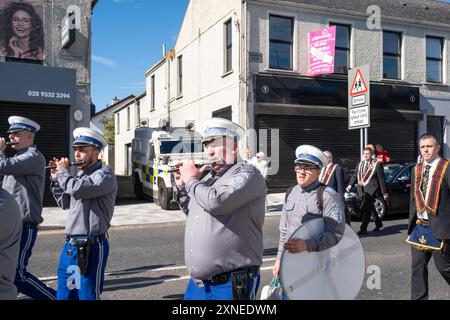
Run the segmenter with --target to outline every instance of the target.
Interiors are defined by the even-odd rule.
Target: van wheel
[[[139,176],[135,176],[134,183],[134,192],[138,200],[144,200],[145,198],[145,196],[143,190],[143,186],[138,177]]]
[[[159,183],[158,192],[158,200],[159,204],[162,209],[167,210],[169,209],[169,198],[168,191],[164,183]]]

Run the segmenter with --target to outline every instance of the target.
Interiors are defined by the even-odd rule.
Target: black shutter
[[[14,115],[26,117],[40,124],[41,130],[36,134],[35,143],[37,147],[44,155],[47,163],[53,157],[59,158],[64,157],[69,157],[69,139],[70,135],[69,128],[69,108],[60,106],[36,105],[14,105],[0,104],[0,137],[4,137],[8,142],[9,138],[6,132],[9,127],[8,121],[8,117]],[[44,201],[44,205],[57,205],[49,190],[49,178],[47,175],[45,186]]]
[[[269,192],[284,192],[290,186],[296,184],[294,168],[295,150],[300,144],[309,144],[317,147],[324,151],[329,149],[333,154],[335,163],[342,164],[347,182],[360,159],[360,130],[348,130],[348,122],[347,118],[292,116],[258,115],[256,119],[256,129],[279,129],[279,156],[280,154],[278,174],[268,176]],[[372,126],[369,130],[369,143],[381,143],[391,155],[393,161],[414,161],[417,153],[417,123],[412,121],[377,121],[372,121]],[[268,146],[261,146],[258,151],[265,151],[270,158],[271,139],[269,134],[268,140]]]

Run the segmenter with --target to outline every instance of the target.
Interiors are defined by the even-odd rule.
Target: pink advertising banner
[[[308,75],[310,76],[314,76],[322,74],[330,74],[334,73],[335,44],[336,36],[336,26],[331,26],[333,27],[324,28],[316,30],[312,32],[308,33],[308,58],[309,62]]]

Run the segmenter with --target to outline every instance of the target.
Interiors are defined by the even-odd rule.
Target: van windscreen
[[[160,153],[162,154],[179,153],[194,153],[203,152],[203,146],[201,142],[201,140],[170,140],[166,141],[161,141]]]

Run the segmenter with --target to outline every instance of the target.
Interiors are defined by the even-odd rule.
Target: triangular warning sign
[[[368,91],[368,89],[364,79],[362,76],[360,69],[358,68],[354,79],[352,83],[352,87],[351,89],[350,96],[352,96],[367,93]]]

